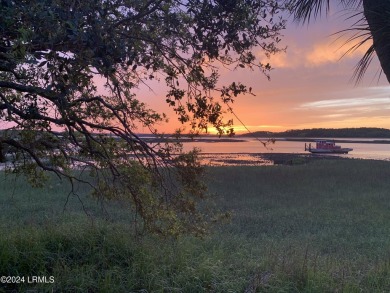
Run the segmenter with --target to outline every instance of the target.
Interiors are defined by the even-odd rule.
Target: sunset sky
[[[287,46],[287,52],[272,57],[269,62],[275,68],[271,73],[271,81],[267,80],[262,73],[245,69],[233,71],[222,70],[221,82],[240,81],[252,87],[256,96],[243,96],[237,99],[234,105],[234,110],[239,117],[251,131],[267,130],[272,131],[282,131],[290,129],[315,128],[370,127],[390,128],[390,86],[383,75],[379,78],[379,63],[376,58],[369,68],[362,82],[356,86],[352,78],[354,67],[364,52],[363,48],[340,59],[349,46],[342,46],[349,35],[330,36],[336,32],[348,28],[349,24],[345,22],[346,12],[333,10],[328,17],[324,17],[308,25],[300,25],[290,22],[283,34],[283,46]],[[152,107],[169,115],[170,123],[159,126],[165,132],[171,132],[180,125],[172,112],[165,104],[164,98],[158,88],[153,91],[144,91],[142,95],[146,97],[145,102]],[[244,129],[235,118],[235,127],[237,134]]]

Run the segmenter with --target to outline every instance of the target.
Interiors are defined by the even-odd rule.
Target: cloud
[[[313,45],[310,47],[297,48],[296,46],[288,46],[286,53],[282,52],[271,56],[268,61],[273,68],[294,68],[307,67],[309,68],[322,66],[330,63],[334,63],[339,62],[345,52],[339,50],[330,44],[328,43],[319,43]],[[352,55],[345,55],[349,57],[352,57]]]
[[[351,114],[343,113],[339,113],[335,114],[328,114],[322,115],[319,117],[323,118],[330,119],[328,118],[333,119],[347,117],[351,116]]]
[[[326,42],[318,43],[314,44],[307,52],[305,60],[305,66],[320,66],[324,64],[331,63],[339,62],[343,58],[361,58],[371,45],[371,42],[366,42],[360,46],[353,47],[358,43],[358,40],[352,42],[348,42],[347,36],[342,36],[333,41],[331,40]]]
[[[282,51],[272,55],[268,59],[260,49],[257,53],[258,58],[263,63],[268,63],[268,61],[273,68],[297,68],[302,66],[303,62],[302,56],[306,55],[305,48],[299,48],[294,41],[290,41],[286,50],[287,51]]]
[[[305,57],[305,65],[308,66],[319,66],[328,63],[332,63],[337,62],[341,57],[343,55],[334,51],[335,49],[329,46],[329,44],[315,44],[314,47],[310,48]]]
[[[288,61],[287,54],[283,53],[278,53],[278,54],[271,56],[269,61],[270,61],[271,66],[274,68],[286,68],[291,66],[291,65]]]
[[[292,39],[288,41],[287,50],[271,56],[266,61],[263,53],[259,51],[257,55],[265,63],[269,62],[275,68],[294,68],[305,67],[309,68],[323,66],[323,65],[341,62],[346,59],[360,59],[368,49],[371,44],[369,41],[359,46],[354,47],[358,42],[358,40],[352,42],[348,42],[348,36],[346,35],[336,37],[326,37],[322,39],[314,41],[314,43],[302,44],[298,44],[296,40]]]
[[[301,60],[297,57],[299,56],[296,51],[292,50],[288,50],[285,54],[285,52],[281,52],[277,54],[271,56],[269,60],[270,63],[273,68],[294,68],[298,67]],[[296,57],[291,57],[294,56]]]
[[[296,109],[309,109],[313,110],[318,109],[332,109],[332,112],[336,110],[339,112],[344,110],[356,109],[363,111],[369,109],[388,109],[390,106],[390,86],[375,86],[377,87],[360,88],[346,89],[337,91],[327,92],[325,95],[333,98],[324,98],[324,93],[321,98],[313,96],[316,101],[312,101],[300,104]]]
[[[305,108],[328,108],[351,107],[362,106],[385,105],[390,105],[390,98],[350,98],[348,99],[340,99],[328,100],[324,100],[302,104],[300,108],[306,109]]]

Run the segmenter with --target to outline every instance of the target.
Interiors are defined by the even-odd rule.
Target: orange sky
[[[271,81],[267,80],[261,73],[243,69],[232,71],[223,70],[221,77],[221,82],[228,83],[235,81],[240,81],[252,87],[256,96],[244,96],[237,98],[234,107],[235,112],[251,131],[267,130],[272,131],[283,131],[289,129],[313,128],[320,127],[331,128],[354,127],[377,127],[390,128],[390,86],[383,75],[378,81],[378,74],[379,64],[376,59],[370,67],[362,83],[356,86],[351,79],[354,67],[362,54],[363,48],[339,60],[348,47],[341,47],[346,37],[342,37],[338,40],[332,34],[349,26],[342,21],[345,17],[343,13],[338,12],[307,26],[300,26],[290,23],[284,34],[282,46],[287,45],[287,53],[282,53],[271,58],[270,63],[275,68],[271,73]],[[146,103],[156,110],[167,113],[170,118],[170,123],[160,125],[161,130],[168,133],[181,126],[172,112],[165,104],[165,92],[162,97],[163,85],[158,85],[151,90],[144,90],[140,93]],[[235,119],[237,133],[244,130],[243,126]],[[138,130],[143,133],[143,128]],[[261,56],[260,49],[258,53]]]

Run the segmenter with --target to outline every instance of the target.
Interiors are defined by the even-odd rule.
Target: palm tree
[[[365,43],[372,40],[372,44],[357,64],[354,74],[357,82],[361,80],[367,68],[375,54],[377,55],[383,72],[390,83],[390,0],[337,0],[333,1],[327,0],[291,0],[290,2],[294,16],[298,21],[308,22],[315,18],[324,11],[328,12],[331,5],[336,3],[342,5],[346,8],[356,9],[358,11],[355,16],[361,16],[354,26],[343,31],[356,31],[348,41],[353,41],[360,40],[350,48],[348,52],[355,50]]]
[[[381,66],[389,82],[390,82],[390,15],[390,1],[386,0],[363,0],[363,4],[364,14],[369,26],[372,35],[373,41],[373,46],[378,57],[380,61]]]

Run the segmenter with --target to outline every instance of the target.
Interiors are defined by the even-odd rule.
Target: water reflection
[[[200,148],[204,155],[208,154],[208,158],[212,154],[220,156],[224,153],[224,156],[228,156],[228,160],[234,160],[238,161],[243,158],[247,161],[256,155],[254,160],[261,159],[262,154],[307,154],[304,150],[305,141],[291,141],[279,140],[272,144],[266,148],[258,141],[253,139],[249,139],[245,141],[229,142],[187,142],[183,144],[186,151],[189,151],[195,147]],[[331,156],[336,156],[348,158],[370,159],[390,161],[390,143],[375,143],[374,139],[354,139],[360,142],[351,142],[347,139],[340,143],[341,147],[354,148],[349,154],[334,154]],[[218,161],[220,158],[209,158],[209,160]],[[371,143],[362,143],[362,141],[366,141]]]
[[[271,165],[275,164],[273,160],[265,159],[259,155],[253,154],[242,154],[244,153],[238,154],[220,153],[214,154],[216,153],[202,153],[200,156],[202,164],[212,166],[224,166],[247,165],[255,165],[260,166]]]

